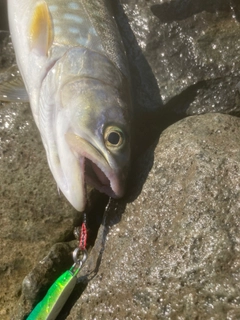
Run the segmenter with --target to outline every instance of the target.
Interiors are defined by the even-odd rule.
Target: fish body
[[[126,58],[121,39],[107,0],[48,0],[44,1],[28,0],[8,0],[9,25],[17,61],[28,95],[33,115],[41,136],[46,152],[49,165],[58,186],[69,201],[77,210],[83,211],[86,204],[86,184],[90,185],[112,197],[121,197],[124,193],[125,184],[130,160],[130,132],[131,102],[129,90],[129,77]]]

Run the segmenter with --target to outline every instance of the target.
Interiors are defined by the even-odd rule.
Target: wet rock
[[[0,5],[0,13],[1,17],[0,22],[0,30],[8,30],[8,25],[7,8],[7,0],[1,0]]]
[[[1,71],[11,67],[12,65],[16,63],[15,57],[13,53],[13,47],[10,36],[9,32],[5,31],[0,31],[0,67]]]
[[[210,1],[196,0],[195,1],[189,0],[183,0],[185,1],[177,0],[161,0],[159,1],[153,1],[154,5],[152,5],[151,10],[161,21],[165,22],[183,20],[189,18],[189,17],[202,12],[205,11],[212,13],[215,13],[221,11],[231,11],[229,0],[214,0]]]
[[[85,319],[238,319],[240,315],[240,260],[239,231],[240,223],[239,214],[240,192],[239,184],[240,172],[240,119],[231,116],[216,114],[208,114],[183,120],[170,127],[161,135],[154,153],[154,163],[146,181],[143,186],[143,173],[151,155],[151,151],[139,160],[135,167],[136,188],[132,193],[139,194],[134,201],[128,203],[120,202],[117,210],[109,212],[106,221],[106,241],[101,263],[97,274],[89,283],[87,288],[68,316],[68,320]],[[142,185],[141,194],[139,189]]]
[[[123,7],[138,43],[156,78],[160,91],[161,97],[167,108],[174,107],[176,112],[190,115],[211,112],[220,112],[238,114],[240,109],[239,98],[239,93],[236,87],[240,79],[240,62],[239,58],[240,38],[240,26],[238,20],[240,9],[237,1],[230,2],[226,0],[204,1],[188,0],[184,1],[178,0],[161,1],[153,0],[148,1],[138,0],[134,1],[122,0]],[[194,93],[190,102],[189,99],[190,92]]]

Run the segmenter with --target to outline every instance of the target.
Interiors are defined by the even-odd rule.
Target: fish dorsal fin
[[[47,56],[48,55],[48,51],[53,41],[53,36],[52,19],[47,5],[45,1],[38,2],[34,10],[31,22],[29,31],[30,45],[31,49],[32,49],[38,52],[38,54]]]
[[[15,101],[22,102],[28,102],[29,98],[23,82],[22,78],[18,69],[16,65],[15,65],[11,67],[5,72],[9,75],[7,79],[2,82],[0,82],[0,101],[4,101],[17,102]]]

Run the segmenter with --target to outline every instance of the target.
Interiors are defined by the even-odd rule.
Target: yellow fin
[[[41,1],[41,2],[37,4],[35,8],[30,26],[30,43],[31,49],[35,49],[36,50],[42,55],[47,55],[50,47],[53,41],[53,36],[52,21],[50,13],[47,5],[45,1]]]

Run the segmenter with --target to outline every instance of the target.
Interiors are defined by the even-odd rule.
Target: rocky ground
[[[126,197],[120,201],[112,201],[106,211],[93,248],[81,273],[82,281],[57,319],[229,319],[240,319],[240,215],[240,121],[238,117],[240,104],[240,7],[237,0],[185,0],[123,0],[115,8],[115,13],[126,48],[132,77],[135,120],[135,134],[133,148],[134,159]],[[0,173],[1,179],[0,202],[0,273],[1,277],[0,308],[0,319],[22,320],[56,276],[71,265],[71,252],[75,245],[72,234],[73,226],[79,224],[81,218],[58,193],[46,162],[45,154],[28,105],[1,102],[0,107]],[[1,33],[0,61],[1,79],[7,76],[8,69],[14,62],[13,50],[6,33]],[[93,230],[101,219],[107,199],[97,195],[97,205],[89,210],[91,241],[95,241]],[[92,220],[99,220],[95,226]]]

